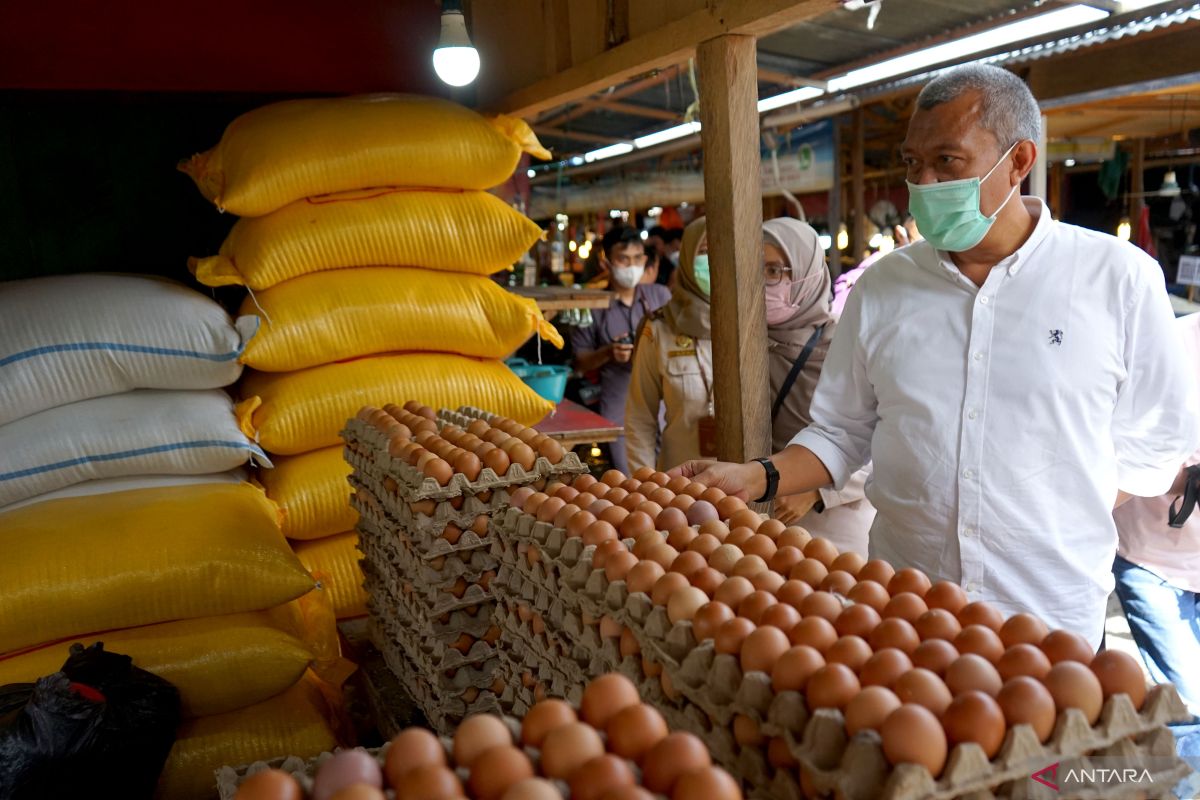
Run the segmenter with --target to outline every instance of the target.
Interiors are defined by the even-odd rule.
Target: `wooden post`
[[[837,243],[839,227],[842,217],[842,179],[844,168],[841,143],[843,126],[838,118],[834,118],[832,131],[833,151],[833,183],[829,191],[828,210],[828,228],[833,243],[828,260],[831,275],[835,280],[842,272],[842,252]]]
[[[1131,240],[1136,243],[1139,229],[1141,210],[1144,203],[1144,178],[1145,140],[1139,138],[1134,141],[1131,168],[1129,213],[1132,230]]]
[[[762,256],[762,216],[757,95],[756,40],[751,36],[723,35],[699,44],[697,55],[712,296],[711,310],[718,458],[740,462],[772,452]]]
[[[1057,161],[1052,164],[1049,171],[1048,204],[1053,217],[1062,221],[1064,212],[1063,203],[1063,189],[1065,181],[1065,168],[1063,162]]]
[[[864,155],[865,146],[864,137],[864,111],[861,107],[855,109],[852,116],[853,121],[852,166],[852,194],[853,216],[850,234],[850,250],[852,266],[856,266],[862,260],[866,242],[865,175]]]
[[[1029,195],[1040,197],[1045,200],[1049,198],[1047,186],[1048,145],[1047,136],[1048,121],[1046,115],[1041,115],[1039,139],[1035,144],[1037,149],[1036,162],[1029,175]]]

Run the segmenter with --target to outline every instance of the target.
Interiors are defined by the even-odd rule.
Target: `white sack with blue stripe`
[[[239,430],[230,397],[223,390],[181,391],[147,389],[95,398],[50,409],[0,426],[0,507],[86,481],[137,475],[205,475],[231,470],[252,461],[269,466],[265,453]]]
[[[235,324],[221,306],[203,294],[173,281],[154,277],[105,274],[79,274],[0,283],[0,425],[55,407],[82,400],[144,388],[169,389],[213,389],[233,384],[243,369],[237,360],[259,324],[256,317],[242,317]]]

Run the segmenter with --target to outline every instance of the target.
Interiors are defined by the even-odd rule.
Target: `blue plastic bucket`
[[[505,361],[506,364],[514,373],[518,377],[537,393],[544,398],[556,404],[561,402],[565,392],[567,381],[571,371],[569,367],[558,365],[535,365],[522,358],[512,358]]]

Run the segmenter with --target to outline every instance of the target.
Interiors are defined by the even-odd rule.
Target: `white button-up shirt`
[[[1117,538],[1111,510],[1119,489],[1145,497],[1165,493],[1184,459],[1200,445],[1194,377],[1178,351],[1178,340],[1160,266],[1142,251],[1113,237],[1054,221],[1040,199],[1022,198],[1038,224],[1018,251],[994,266],[981,288],[965,277],[945,254],[923,241],[888,254],[863,275],[852,292],[830,348],[812,405],[813,424],[792,440],[816,453],[839,485],[871,458],[875,471],[865,493],[879,512],[871,533],[871,556],[925,571],[931,579],[959,581],[972,600],[986,600],[1006,614],[1031,611],[1052,626],[1077,632],[1099,646]]]

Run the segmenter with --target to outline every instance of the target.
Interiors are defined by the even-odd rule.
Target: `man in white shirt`
[[[1023,81],[999,67],[967,66],[939,76],[921,91],[904,146],[912,212],[926,240],[892,252],[864,274],[849,298],[812,404],[813,423],[777,455],[745,464],[689,462],[675,471],[753,501],[843,484],[854,471],[873,458],[875,473],[865,493],[880,512],[871,532],[870,555],[962,584],[971,600],[987,600],[1006,615],[1027,611],[1100,645],[1117,535],[1110,512],[1128,495],[1157,496],[1167,490],[1184,459],[1199,444],[1193,377],[1177,354],[1172,314],[1159,265],[1138,249],[1107,235],[1056,222],[1039,198],[1019,196],[1019,186],[1035,163],[1041,112]]]

